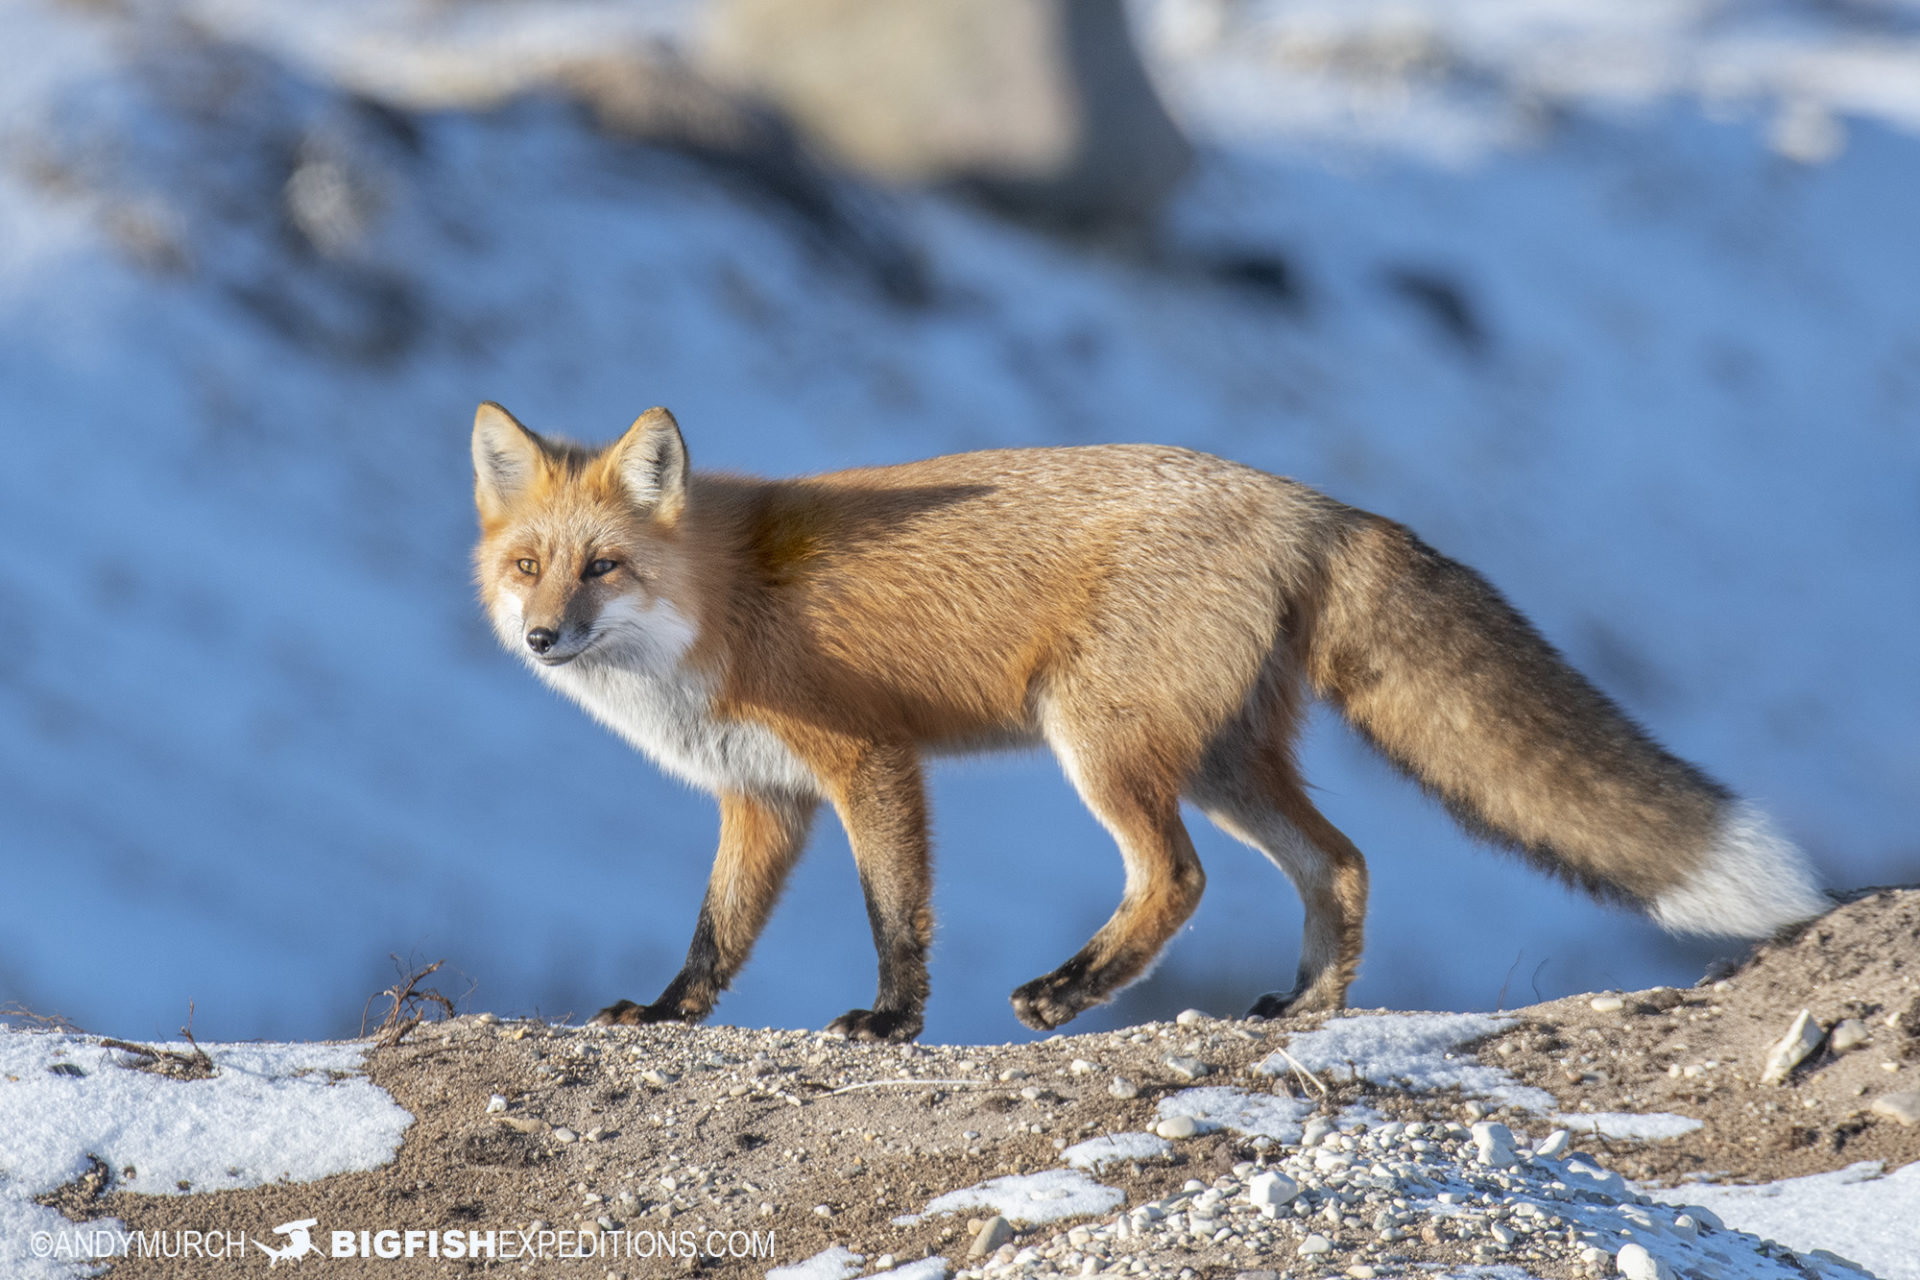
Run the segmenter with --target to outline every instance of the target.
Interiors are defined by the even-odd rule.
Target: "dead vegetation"
[[[99,1041],[102,1047],[118,1050],[134,1056],[135,1061],[122,1064],[134,1069],[181,1080],[201,1080],[217,1075],[217,1068],[211,1057],[196,1041],[191,1030],[195,1005],[190,1001],[188,1021],[178,1030],[190,1048],[185,1052],[103,1036]]]
[[[412,970],[394,954],[392,960],[400,976],[395,984],[369,997],[363,1012],[360,1033],[363,1038],[368,1035],[367,1026],[373,1004],[384,996],[391,1002],[383,1018],[372,1034],[377,1044],[383,1047],[397,1046],[412,1031],[432,1015],[439,1021],[457,1015],[454,1001],[433,987],[421,989],[419,983],[442,968],[445,959]]]

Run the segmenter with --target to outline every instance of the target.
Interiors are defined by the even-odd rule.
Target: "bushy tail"
[[[1817,888],[1801,853],[1763,815],[1694,766],[1666,751],[1565,661],[1491,585],[1471,570],[1438,554],[1396,523],[1357,514],[1330,551],[1319,607],[1303,634],[1310,682],[1392,761],[1438,797],[1469,830],[1520,851],[1537,864],[1600,895],[1634,902],[1670,930],[1758,937],[1825,911],[1831,904]]]

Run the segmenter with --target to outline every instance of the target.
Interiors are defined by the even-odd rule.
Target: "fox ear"
[[[671,412],[657,406],[642,414],[614,447],[614,465],[634,504],[668,527],[676,523],[685,505],[689,480],[689,465],[685,444]]]
[[[545,450],[544,442],[497,403],[485,402],[476,411],[472,439],[472,452],[475,474],[476,503],[483,521],[499,519],[536,476]]]

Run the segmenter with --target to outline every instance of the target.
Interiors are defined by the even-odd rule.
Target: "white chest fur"
[[[707,792],[767,792],[818,795],[818,781],[783,742],[764,726],[715,716],[711,681],[683,661],[696,641],[694,628],[664,600],[645,607],[624,599],[611,605],[596,622],[593,651],[563,666],[550,667],[533,659],[523,647],[521,602],[512,593],[501,593],[492,614],[503,643],[522,655],[539,678],[579,703],[593,717],[642,751],[668,772]]]
[[[672,774],[708,792],[772,792],[816,794],[819,786],[812,775],[777,736],[760,724],[722,719],[713,714],[710,682],[683,666],[661,670],[582,660],[559,668],[537,668],[542,677]]]

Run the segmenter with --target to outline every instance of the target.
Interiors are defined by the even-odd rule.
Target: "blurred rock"
[[[601,129],[643,145],[679,152],[728,175],[745,188],[791,212],[833,252],[858,264],[888,299],[905,304],[924,303],[930,287],[922,258],[881,199],[828,172],[809,155],[784,118],[776,111],[714,81],[673,56],[622,51],[568,64],[555,73],[561,85],[587,105]]]
[[[704,55],[714,75],[781,106],[823,153],[887,181],[951,183],[1021,216],[1073,227],[1121,226],[1149,221],[1173,189],[1190,161],[1190,146],[1154,92],[1133,42],[1118,0],[759,0],[720,0],[713,13]]]

